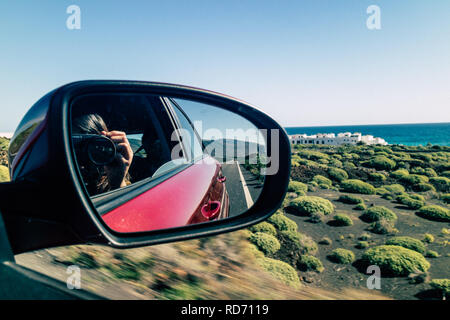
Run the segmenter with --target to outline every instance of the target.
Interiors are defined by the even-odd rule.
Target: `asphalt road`
[[[222,164],[222,169],[223,175],[227,177],[226,186],[230,201],[230,211],[229,216],[232,217],[241,214],[249,209],[257,199],[262,189],[263,184],[241,165],[234,161]]]

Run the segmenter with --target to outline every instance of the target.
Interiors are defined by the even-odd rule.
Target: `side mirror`
[[[21,122],[10,143],[9,156],[11,182],[0,186],[0,190],[9,200],[6,205],[0,206],[13,249],[16,253],[56,245],[83,243],[103,243],[118,247],[139,246],[212,235],[245,227],[265,219],[277,209],[284,197],[289,180],[290,166],[290,143],[285,131],[270,117],[242,101],[214,92],[178,85],[148,82],[116,81],[82,81],[69,84],[50,92],[33,106]]]

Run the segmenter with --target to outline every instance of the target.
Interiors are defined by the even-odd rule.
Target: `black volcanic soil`
[[[335,213],[326,217],[324,222],[316,224],[306,221],[310,218],[286,213],[287,216],[299,225],[299,231],[310,236],[317,242],[325,236],[333,240],[331,245],[319,245],[319,252],[317,256],[323,263],[325,271],[320,274],[313,272],[300,272],[304,279],[312,285],[332,290],[346,287],[361,288],[366,288],[366,282],[369,275],[364,273],[365,269],[361,273],[355,265],[342,265],[331,262],[326,258],[335,248],[345,248],[354,252],[358,261],[366,249],[355,249],[359,236],[363,233],[368,233],[372,237],[368,240],[370,247],[384,244],[388,238],[395,235],[377,235],[366,230],[369,224],[362,221],[359,217],[362,212],[353,210],[354,205],[349,205],[336,201],[342,193],[330,190],[319,190],[315,192],[309,192],[308,195],[318,196],[330,200],[336,207]],[[391,209],[397,214],[398,218],[395,227],[400,231],[394,236],[410,236],[422,240],[424,233],[431,233],[435,238],[435,242],[427,245],[427,249],[436,251],[441,255],[437,258],[427,258],[431,265],[429,273],[431,279],[442,278],[448,278],[450,269],[450,262],[448,240],[441,232],[443,228],[449,228],[449,223],[431,221],[418,217],[413,210],[409,210],[394,202],[383,199],[377,195],[357,195],[364,199],[368,208],[371,204],[384,206]],[[381,284],[381,290],[383,294],[398,299],[435,298],[428,295],[430,286],[426,284],[409,284],[407,277],[389,278],[382,277]],[[345,213],[353,219],[353,226],[338,227],[327,224],[336,213]],[[428,203],[444,205],[436,200],[429,200]]]

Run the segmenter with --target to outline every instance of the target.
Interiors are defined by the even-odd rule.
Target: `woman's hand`
[[[126,186],[126,182],[125,178],[127,174],[133,158],[133,152],[130,145],[125,133],[120,131],[102,131],[103,135],[109,138],[115,143],[117,151],[115,160],[109,165],[104,167],[105,169],[110,186],[112,190],[122,187]]]

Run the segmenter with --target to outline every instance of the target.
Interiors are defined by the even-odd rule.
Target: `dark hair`
[[[73,125],[72,132],[80,134],[99,134],[103,131],[108,131],[107,127],[102,117],[97,114],[87,114],[89,115],[84,115],[77,118],[73,121]]]
[[[79,162],[80,170],[82,174],[84,182],[89,194],[93,195],[105,192],[110,190],[110,188],[106,174],[104,172],[103,168],[98,167],[93,164],[88,162],[84,163],[80,163],[81,157],[77,155],[77,159]],[[72,131],[75,134],[101,134],[102,131],[109,131],[102,117],[97,114],[88,114],[86,115],[80,116],[73,120]]]

